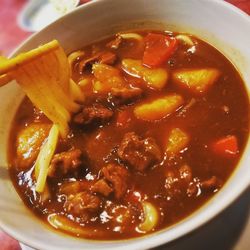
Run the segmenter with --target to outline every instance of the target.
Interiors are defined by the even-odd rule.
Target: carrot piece
[[[145,39],[146,45],[143,57],[143,64],[146,66],[151,67],[155,67],[159,66],[167,60],[175,51],[177,47],[178,42],[176,38],[173,38],[166,35],[161,34],[149,33],[146,37]]]
[[[217,141],[213,144],[213,151],[217,154],[225,157],[232,156],[236,155],[239,151],[238,148],[238,141],[236,137],[237,136],[232,135],[228,135],[228,136],[222,138]]]

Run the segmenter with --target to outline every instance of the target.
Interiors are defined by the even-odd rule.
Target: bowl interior
[[[99,0],[85,5],[65,16],[32,37],[16,50],[15,54],[34,48],[53,39],[58,39],[67,52],[71,52],[97,40],[123,30],[140,29],[160,29],[180,31],[194,34],[213,45],[231,60],[241,74],[249,92],[250,86],[250,35],[250,22],[249,17],[230,5],[222,1],[208,0],[164,0],[156,0],[152,1],[142,0],[133,1],[132,6],[125,0]],[[7,149],[10,126],[17,108],[24,95],[15,82],[0,89],[0,113],[3,114],[0,123],[0,179],[0,226],[9,234],[30,246],[40,249],[87,249],[91,248],[98,249],[135,249],[150,248],[173,240],[198,227],[213,217],[232,202],[250,183],[250,169],[247,164],[250,159],[250,155],[244,154],[237,169],[225,186],[208,204],[181,222],[165,230],[155,233],[148,237],[116,242],[102,242],[82,240],[49,230],[47,226],[34,217],[30,211],[25,207],[13,187],[8,175],[7,164]],[[250,145],[249,140],[245,152],[250,152]]]

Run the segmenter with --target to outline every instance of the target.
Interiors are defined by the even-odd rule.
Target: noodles
[[[5,85],[11,81],[12,81],[12,77],[8,74],[4,74],[0,76],[0,87]]]
[[[190,46],[194,46],[194,42],[192,40],[188,35],[180,34],[176,36],[177,39]]]
[[[48,137],[46,142],[43,145],[40,151],[35,164],[35,175],[37,180],[36,187],[36,191],[40,193],[44,190],[46,182],[47,175],[50,162],[54,154],[58,140],[59,135],[59,131],[57,125],[54,124],[51,129]]]
[[[78,225],[65,217],[56,214],[52,214],[48,216],[48,221],[51,226],[57,229],[59,229],[68,233],[79,236],[84,237],[92,237],[90,236],[101,237],[103,234],[103,232],[99,230],[88,227],[83,228]]]
[[[143,232],[148,232],[155,228],[158,222],[158,213],[156,209],[150,202],[144,202],[146,201],[142,202],[143,209],[144,213],[144,220],[140,225],[139,223],[138,229]]]
[[[35,176],[37,181],[36,186],[36,191],[41,193],[45,190],[49,190],[46,187],[46,182],[49,165],[54,154],[59,137],[59,132],[64,139],[68,133],[68,123],[71,118],[71,113],[77,112],[80,106],[74,101],[79,101],[80,102],[84,100],[84,96],[80,88],[71,78],[71,70],[68,59],[62,48],[56,40],[35,49],[19,55],[11,59],[0,57],[0,86],[9,82],[10,80],[15,79],[35,106],[41,110],[54,124],[51,129],[47,140],[42,147],[37,158],[35,165]]]
[[[76,84],[70,79],[71,75],[71,71],[67,56],[58,42],[55,40],[35,49],[19,55],[11,59],[0,57],[1,64],[0,67],[0,85],[5,85],[10,79],[16,79],[26,94],[36,107],[40,109],[53,123],[58,125],[61,136],[65,138],[68,132],[68,123],[71,117],[71,113],[75,112],[79,109],[79,105],[75,101],[84,101],[84,96],[77,84]]]
[[[140,41],[144,40],[142,39],[144,38],[140,35],[136,33],[123,33],[118,35],[120,36],[120,37],[124,39],[134,39]]]
[[[73,52],[68,56],[68,59],[71,69],[73,68],[73,65],[75,61],[81,58],[85,55],[85,52],[80,50]]]

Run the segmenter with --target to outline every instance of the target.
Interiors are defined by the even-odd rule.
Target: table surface
[[[250,215],[249,217],[250,207],[249,201],[250,199],[250,188],[233,204],[226,210],[212,221],[203,227],[189,235],[179,240],[168,245],[157,248],[160,250],[166,249],[177,250],[183,249],[208,250],[212,249],[215,250],[225,250],[229,249],[242,250],[250,250],[250,241],[249,237],[250,233]],[[21,30],[18,26],[16,18],[22,8],[27,1],[25,0],[1,0],[0,17],[0,54],[4,55],[8,55],[18,44],[31,35],[31,33]],[[17,241],[0,230],[0,250],[21,250],[21,247]],[[250,15],[250,0],[226,0],[233,4]],[[81,0],[82,3],[89,1],[87,0]],[[206,246],[204,246],[204,242],[206,242]]]

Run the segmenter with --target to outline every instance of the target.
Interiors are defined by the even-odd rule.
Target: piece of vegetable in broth
[[[141,104],[136,107],[135,106],[134,112],[135,116],[139,119],[145,120],[148,121],[153,121],[160,120],[171,114],[181,107],[184,102],[183,97],[177,94],[171,94],[148,103]]]
[[[24,128],[18,133],[16,142],[17,148],[17,152],[18,168],[23,169],[25,169],[31,165],[35,160],[39,152],[41,146],[44,141],[47,137],[51,126],[50,124],[41,123],[37,124],[38,123],[33,123]]]
[[[201,94],[207,91],[209,88],[211,86],[217,81],[220,75],[220,71],[214,68],[205,68],[203,69],[194,69],[176,70],[173,74],[173,79],[175,83],[188,89],[192,92],[196,94]]]
[[[171,155],[175,155],[177,154],[186,148],[190,140],[190,138],[188,134],[186,132],[179,128],[175,128],[171,130],[169,135],[168,138],[166,146],[166,153]]]
[[[111,66],[105,64],[95,63],[97,64],[93,64],[92,69],[94,75],[96,79],[93,84],[93,90],[96,92],[107,92],[111,90],[111,88],[118,88],[123,86],[124,85],[124,81],[120,74],[120,71],[117,69]]]
[[[230,157],[234,156],[239,153],[238,145],[238,141],[236,136],[232,135],[228,135],[228,136],[218,139],[217,141],[213,143],[212,147],[214,152],[218,155],[222,156],[223,157]]]
[[[142,204],[144,214],[144,218],[143,222],[138,225],[139,232],[140,231],[145,233],[150,231],[154,229],[157,225],[159,218],[158,212],[154,205],[152,203],[145,201],[143,201]]]
[[[153,33],[149,33],[145,38],[145,41],[146,45],[143,57],[143,65],[147,66],[148,67],[157,67],[159,66],[168,60],[172,54],[176,51],[178,42],[176,38],[166,35]]]
[[[168,79],[168,73],[166,69],[160,68],[154,69],[150,69],[146,67],[145,68],[140,60],[130,59],[125,59],[123,60],[122,61],[122,67],[125,72],[132,76],[143,79],[150,88],[158,89],[159,90],[163,88],[166,84]]]

